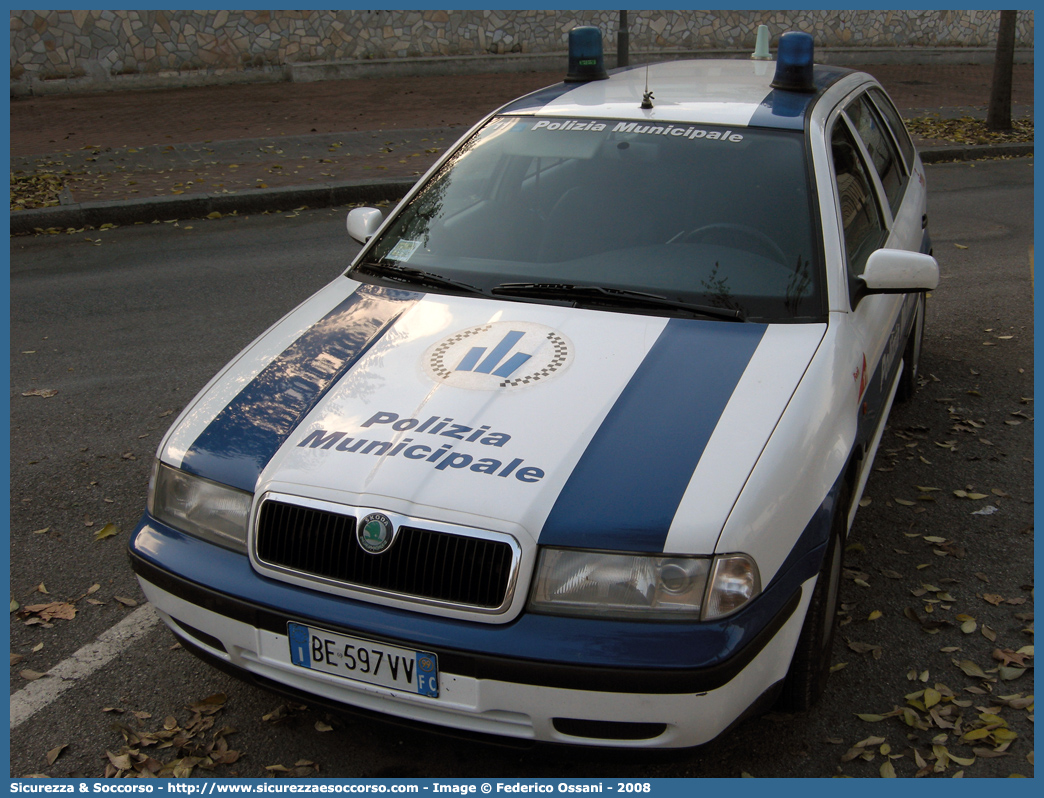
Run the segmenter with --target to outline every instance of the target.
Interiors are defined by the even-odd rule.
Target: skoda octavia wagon
[[[312,702],[519,740],[608,746],[679,747],[703,744],[751,712],[773,705],[800,711],[817,701],[829,670],[843,547],[893,401],[915,392],[927,292],[939,281],[927,234],[925,172],[902,121],[880,85],[867,74],[813,64],[810,37],[785,33],[776,60],[698,60],[603,72],[600,34],[578,29],[566,81],[513,101],[482,120],[429,171],[390,214],[361,207],[348,213],[348,232],[364,245],[346,272],[283,318],[241,353],[186,407],[159,446],[146,511],[130,542],[131,559],[145,593],[185,648],[249,681]]]

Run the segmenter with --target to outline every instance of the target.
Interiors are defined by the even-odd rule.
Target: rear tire
[[[918,297],[914,323],[903,354],[903,370],[900,376],[896,396],[897,400],[903,402],[908,401],[916,391],[925,320],[926,300],[925,293],[920,293]]]
[[[776,705],[777,709],[786,712],[800,712],[809,709],[818,701],[825,689],[830,670],[834,635],[837,624],[843,553],[849,507],[849,491],[843,488],[831,527],[830,536],[822,565],[816,582],[793,658]]]

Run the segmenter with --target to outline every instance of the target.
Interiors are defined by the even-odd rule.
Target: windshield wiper
[[[738,310],[702,305],[672,299],[656,294],[631,290],[610,288],[594,285],[581,285],[561,283],[503,283],[490,290],[493,295],[561,299],[571,299],[578,302],[588,300],[596,304],[610,304],[637,307],[657,307],[684,311],[722,320],[744,322],[745,318],[742,312]]]
[[[487,292],[480,288],[465,282],[455,280],[436,273],[397,264],[382,264],[374,262],[365,262],[356,266],[355,270],[375,275],[384,279],[401,282],[420,284],[432,287],[452,289],[470,294],[476,294],[488,296]]]

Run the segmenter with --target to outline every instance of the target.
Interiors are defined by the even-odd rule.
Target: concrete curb
[[[245,190],[232,194],[207,194],[141,199],[88,202],[12,212],[10,216],[10,233],[14,235],[29,234],[54,228],[67,229],[99,226],[106,223],[124,225],[157,220],[202,218],[211,213],[255,213],[285,210],[301,206],[316,208],[399,199],[417,182],[409,178],[357,181],[342,181],[306,186]],[[925,148],[920,153],[925,164],[1007,157],[1033,157],[1034,145],[1025,143],[990,145],[967,145]]]
[[[956,161],[965,161],[1004,157],[1032,157],[1034,153],[1034,143],[1011,143],[1009,144],[975,145],[961,145],[950,147],[932,147],[920,151],[921,158],[923,163],[936,163]]]
[[[28,234],[53,228],[67,229],[72,228],[95,227],[108,223],[122,225],[159,220],[203,218],[212,213],[255,213],[284,210],[302,206],[313,208],[400,199],[414,184],[416,180],[405,178],[388,180],[344,181],[298,187],[255,189],[226,194],[206,194],[142,199],[89,202],[11,212],[11,235]]]

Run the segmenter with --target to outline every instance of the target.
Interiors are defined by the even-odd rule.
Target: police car
[[[797,32],[781,36],[776,60],[695,60],[604,72],[598,30],[571,33],[568,79],[505,105],[475,126],[388,215],[361,207],[348,214],[348,231],[365,245],[347,272],[276,323],[218,374],[184,410],[159,446],[145,513],[129,546],[144,593],[185,647],[221,668],[304,701],[520,740],[607,746],[682,747],[705,743],[748,714],[772,706],[803,711],[819,698],[828,675],[844,543],[893,401],[915,392],[927,292],[939,281],[927,234],[925,171],[895,108],[872,76],[814,64],[811,37]]]

